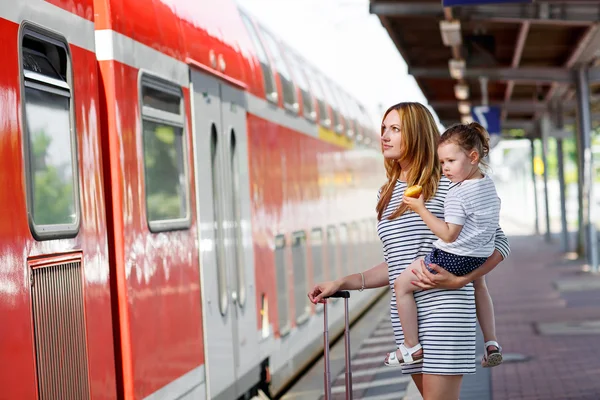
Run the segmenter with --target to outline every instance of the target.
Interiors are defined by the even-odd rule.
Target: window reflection
[[[69,102],[69,98],[64,96],[40,90],[25,87],[25,105],[29,145],[30,180],[33,194],[32,199],[32,215],[35,225],[47,225],[74,224],[76,220],[75,195],[73,173]]]
[[[165,124],[144,120],[143,125],[144,158],[148,220],[153,221],[180,219],[187,217],[186,203],[185,176],[183,160],[183,132],[181,127],[176,127]]]

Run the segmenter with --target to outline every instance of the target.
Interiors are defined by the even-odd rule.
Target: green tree
[[[74,197],[71,164],[59,166],[48,163],[48,152],[52,138],[43,131],[34,132],[31,138],[31,166],[33,201],[33,218],[36,225],[49,225],[74,223]],[[71,170],[71,174],[64,173],[66,169]]]

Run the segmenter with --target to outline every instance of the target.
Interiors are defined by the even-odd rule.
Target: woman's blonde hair
[[[378,215],[378,220],[382,219],[383,213],[389,204],[396,184],[402,171],[400,162],[410,164],[406,183],[408,187],[415,185],[422,185],[425,202],[433,197],[436,193],[441,176],[441,169],[437,154],[437,146],[440,135],[433,117],[427,108],[420,103],[408,102],[403,102],[390,107],[383,116],[382,122],[390,112],[398,112],[401,123],[401,154],[399,159],[385,159],[384,164],[388,181],[382,186],[379,200],[376,208]],[[409,208],[405,203],[401,203],[388,219],[393,219],[403,214]],[[383,125],[381,135],[383,135]]]

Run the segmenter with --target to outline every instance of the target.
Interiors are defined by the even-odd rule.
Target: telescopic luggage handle
[[[350,297],[350,292],[348,291],[338,291],[331,295],[332,296],[325,297],[325,299],[330,298],[342,298],[349,299]]]
[[[352,391],[352,377],[351,368],[350,345],[349,318],[349,311],[348,302],[351,294],[347,291],[339,291],[325,298],[323,302],[324,312],[324,354],[325,370],[324,374],[325,400],[331,400],[331,394],[330,366],[329,355],[329,342],[328,325],[327,302],[327,298],[344,298],[345,318],[345,355],[346,367],[345,378],[346,400],[352,400],[353,396]]]

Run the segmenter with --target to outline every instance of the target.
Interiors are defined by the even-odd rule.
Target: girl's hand
[[[308,294],[309,300],[314,304],[321,302],[326,297],[330,296],[335,293],[340,289],[341,284],[337,281],[328,281],[330,282],[325,282],[317,284]]]
[[[429,266],[436,274],[431,273],[426,267],[424,261],[420,260],[421,267],[413,270],[413,273],[417,276],[417,280],[412,282],[412,284],[424,290],[433,289],[459,289],[465,286],[469,282],[465,282],[463,278],[455,275],[435,264],[430,264]]]
[[[403,196],[403,202],[407,204],[410,209],[417,213],[421,213],[420,212],[425,209],[424,198],[422,194],[417,198],[414,198],[406,196]]]

